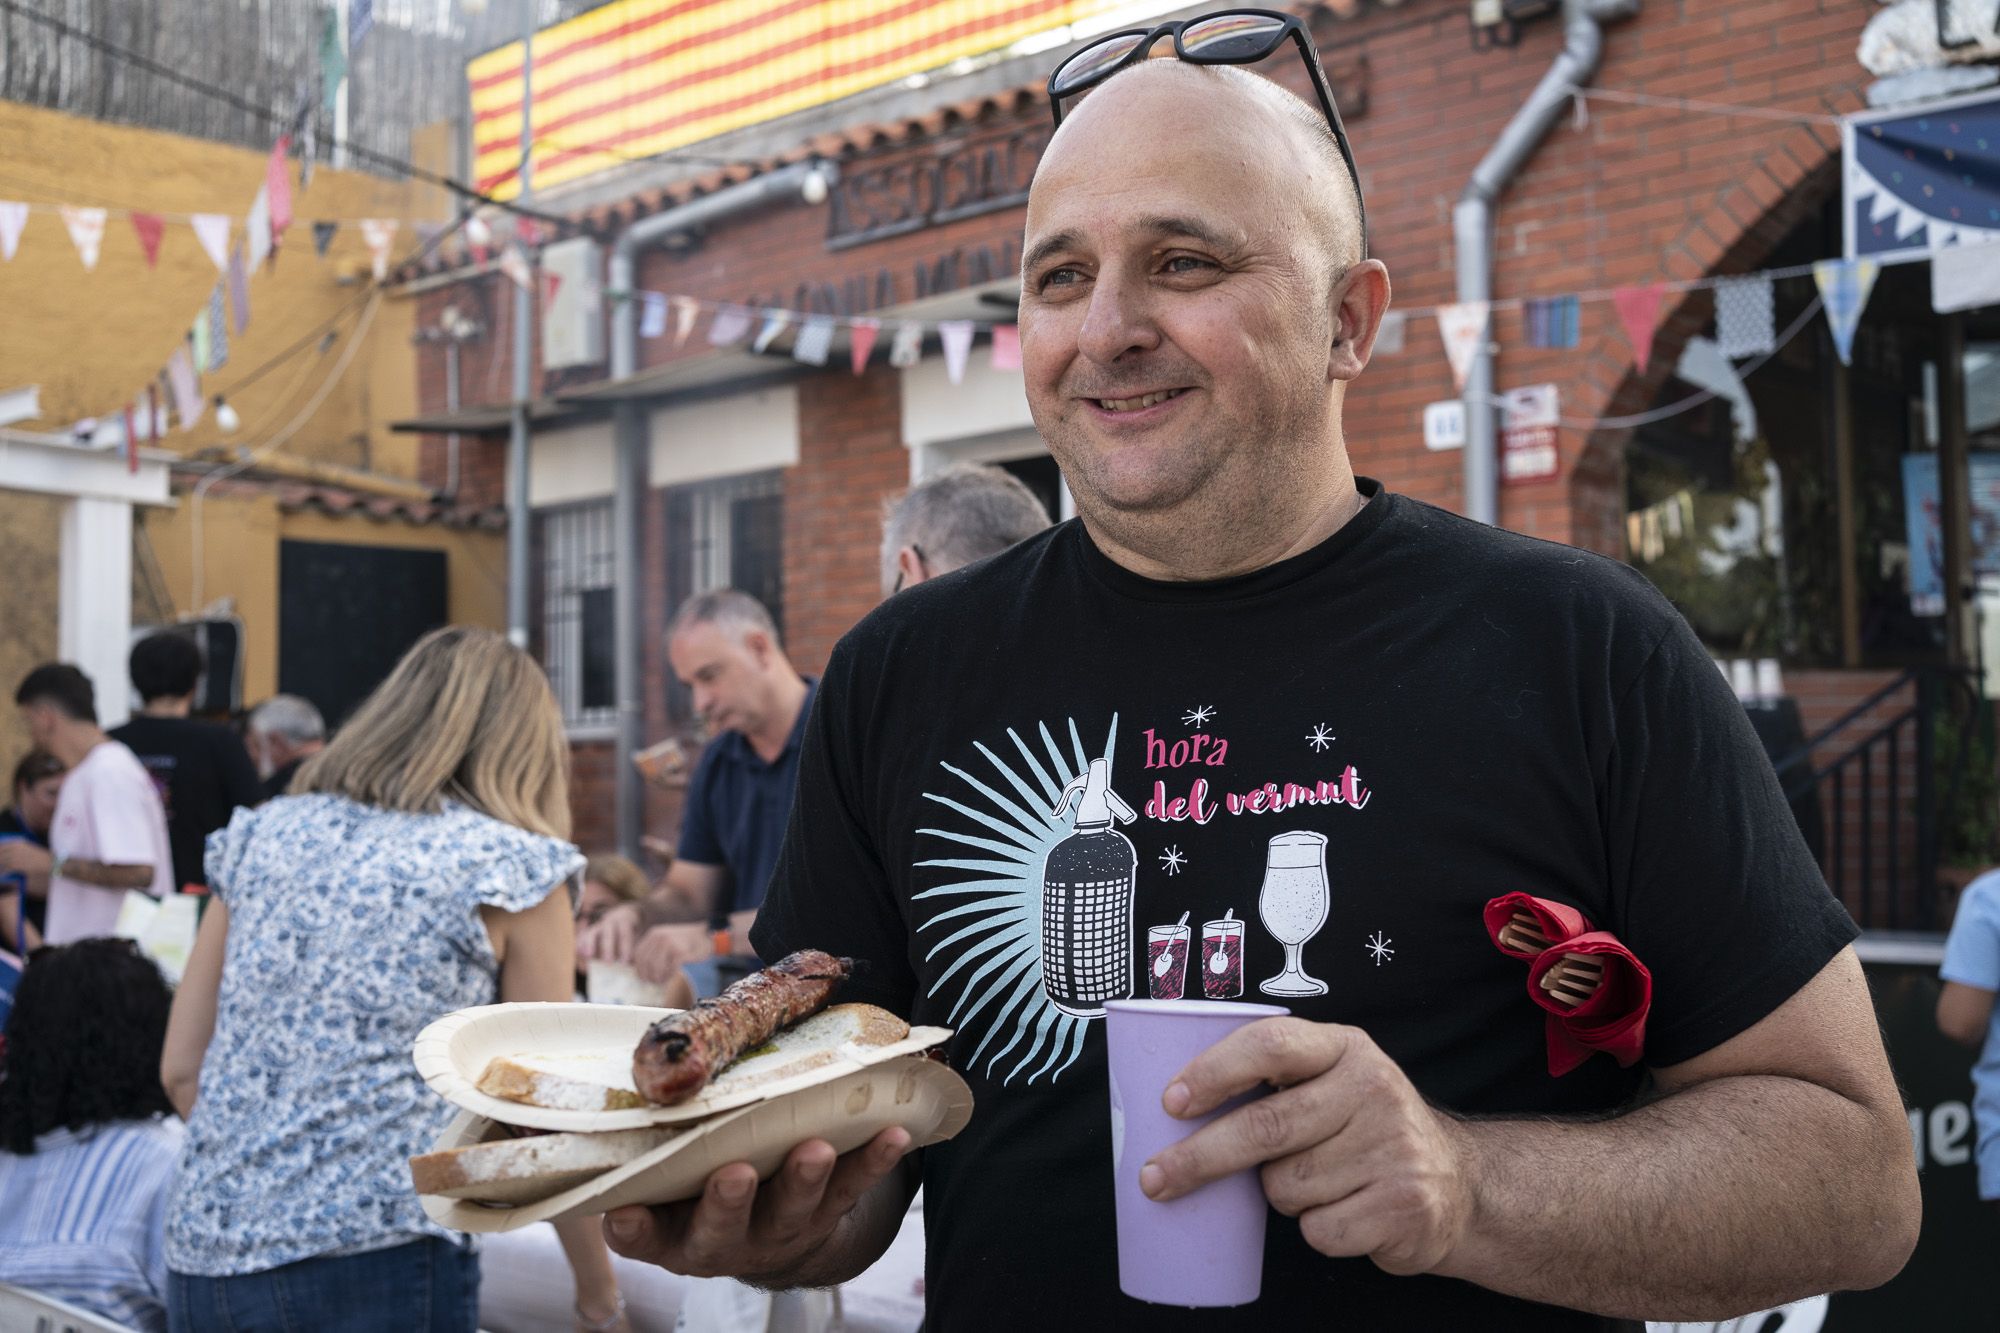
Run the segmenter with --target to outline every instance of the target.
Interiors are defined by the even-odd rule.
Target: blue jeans
[[[476,1333],[478,1310],[479,1260],[468,1244],[430,1237],[410,1243],[350,1256],[310,1258],[254,1274],[212,1278],[171,1272],[167,1296],[170,1333],[411,1333]]]

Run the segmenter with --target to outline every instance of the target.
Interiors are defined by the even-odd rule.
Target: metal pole
[[[528,478],[530,435],[529,413],[532,396],[532,292],[517,286],[513,314],[513,402],[507,473],[507,632],[510,641],[525,650],[529,642],[529,511]],[[522,28],[521,150],[518,199],[525,203],[532,188],[532,89],[535,0],[523,0]]]
[[[616,466],[613,501],[615,613],[614,624],[616,728],[615,833],[620,853],[635,861],[640,857],[644,814],[644,795],[633,760],[644,744],[644,582],[642,577],[643,509],[649,490],[649,430],[644,403],[626,398],[615,407]]]
[[[344,169],[349,165],[347,158],[349,84],[352,65],[348,5],[340,0],[336,0],[335,8],[338,42],[344,63],[342,76],[336,88],[333,107],[334,127],[334,143],[331,164],[335,169]]]

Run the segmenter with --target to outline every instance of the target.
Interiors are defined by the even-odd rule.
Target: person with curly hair
[[[0,1068],[0,1275],[0,1280],[62,1300],[130,1327],[161,1333],[167,1328],[164,1209],[183,1135],[158,1074],[172,996],[157,967],[125,939],[95,938],[36,951],[21,979],[6,1029],[6,1057]]]

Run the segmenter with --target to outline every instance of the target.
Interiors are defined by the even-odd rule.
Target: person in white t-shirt
[[[44,940],[52,945],[113,933],[126,890],[139,889],[160,898],[172,890],[171,857],[163,803],[149,773],[126,746],[109,738],[97,723],[93,685],[84,673],[69,664],[46,664],[31,671],[17,689],[15,700],[36,744],[70,765],[56,807],[47,850],[22,841],[0,842],[0,872],[47,878],[50,887]]]

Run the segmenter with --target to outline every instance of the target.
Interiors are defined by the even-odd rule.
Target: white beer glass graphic
[[[1325,864],[1326,836],[1315,832],[1295,831],[1274,836],[1268,845],[1266,870],[1259,898],[1259,915],[1265,927],[1285,948],[1285,965],[1279,974],[1258,984],[1264,994],[1277,996],[1313,996],[1327,993],[1327,984],[1304,973],[1301,957],[1303,947],[1326,923],[1330,906],[1330,892]]]

